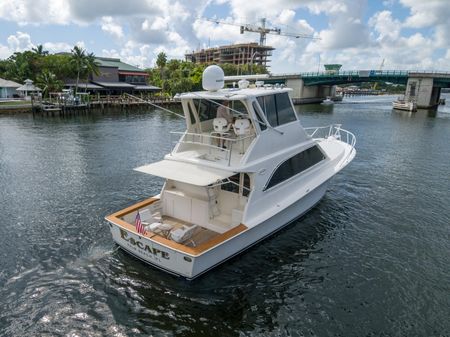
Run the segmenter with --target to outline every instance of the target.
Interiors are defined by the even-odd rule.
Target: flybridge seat
[[[251,127],[250,122],[248,119],[236,119],[236,120],[233,125],[233,128],[236,135],[240,139],[240,154],[244,154],[244,142],[243,138],[248,135],[249,135],[251,131]]]
[[[249,134],[251,130],[250,121],[247,119],[236,119],[236,120],[233,125],[234,133],[235,131],[236,136],[244,136]]]
[[[228,121],[224,118],[214,118],[213,123],[213,125],[214,131],[210,132],[211,136],[217,136],[221,138],[230,136],[229,130],[231,125],[226,122]],[[219,142],[219,146],[223,147],[224,145],[224,140],[220,138]]]

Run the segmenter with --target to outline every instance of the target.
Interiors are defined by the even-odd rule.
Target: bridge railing
[[[348,70],[350,71],[326,72],[325,71],[319,72],[310,72],[292,73],[288,73],[276,74],[277,77],[316,77],[314,78],[321,77],[371,77],[373,76],[380,77],[387,76],[385,77],[394,76],[407,76],[411,73],[418,74],[443,75],[450,75],[450,72],[445,71],[423,70],[383,70],[385,71],[377,70]]]
[[[349,70],[351,71],[328,72],[306,72],[298,74],[302,77],[340,77],[355,76],[359,77],[384,76],[407,76],[410,71],[402,70],[389,70],[385,71],[373,70]]]

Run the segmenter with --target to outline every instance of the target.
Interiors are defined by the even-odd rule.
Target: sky
[[[345,70],[379,69],[384,58],[384,70],[429,70],[450,71],[450,0],[247,0],[186,0],[182,1],[164,0],[0,0],[0,59],[8,58],[11,54],[29,49],[41,44],[51,53],[69,51],[76,44],[98,56],[116,57],[127,63],[145,68],[154,66],[157,54],[163,51],[170,58],[183,59],[186,52],[203,48],[243,42],[259,42],[259,34],[248,32],[241,34],[237,25],[244,23],[258,26],[262,17],[267,19],[267,27],[280,28],[283,33],[307,34],[320,39],[302,39],[272,34],[267,35],[267,45],[275,47],[270,65],[271,73],[290,73],[323,70],[323,64],[334,63],[342,64]],[[231,24],[218,24],[205,19],[217,19]]]

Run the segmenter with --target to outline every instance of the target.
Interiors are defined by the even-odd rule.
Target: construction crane
[[[315,37],[311,35],[299,33],[294,33],[284,32],[279,28],[270,28],[266,27],[266,18],[262,18],[260,26],[246,23],[242,24],[229,22],[215,19],[205,18],[204,20],[202,17],[202,20],[213,22],[217,24],[224,24],[236,26],[240,26],[240,33],[244,35],[244,32],[254,32],[260,34],[260,43],[259,41],[260,46],[265,46],[266,42],[266,34],[272,34],[297,38],[303,38],[315,40],[319,40],[320,38]]]

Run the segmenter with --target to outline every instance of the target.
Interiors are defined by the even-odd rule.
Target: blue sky
[[[0,0],[0,59],[6,58],[16,51],[24,51],[42,43],[49,52],[69,51],[76,44],[99,56],[119,57],[126,62],[143,67],[153,66],[157,53],[164,51],[171,58],[183,58],[185,52],[199,48],[241,42],[255,42],[259,40],[258,34],[253,33],[239,34],[239,27],[234,25],[216,24],[200,18],[215,18],[232,23],[247,23],[258,25],[261,18],[267,18],[268,26],[281,28],[285,32],[310,34],[321,40],[297,39],[269,34],[267,44],[276,48],[271,63],[272,72],[291,72],[316,70],[320,63],[342,63],[344,69],[375,69],[385,58],[385,69],[419,69],[450,70],[450,40],[447,33],[450,29],[450,10],[447,1],[439,0],[266,0],[253,1],[229,0],[172,1],[130,0],[126,2],[117,0],[16,0],[8,2]]]

